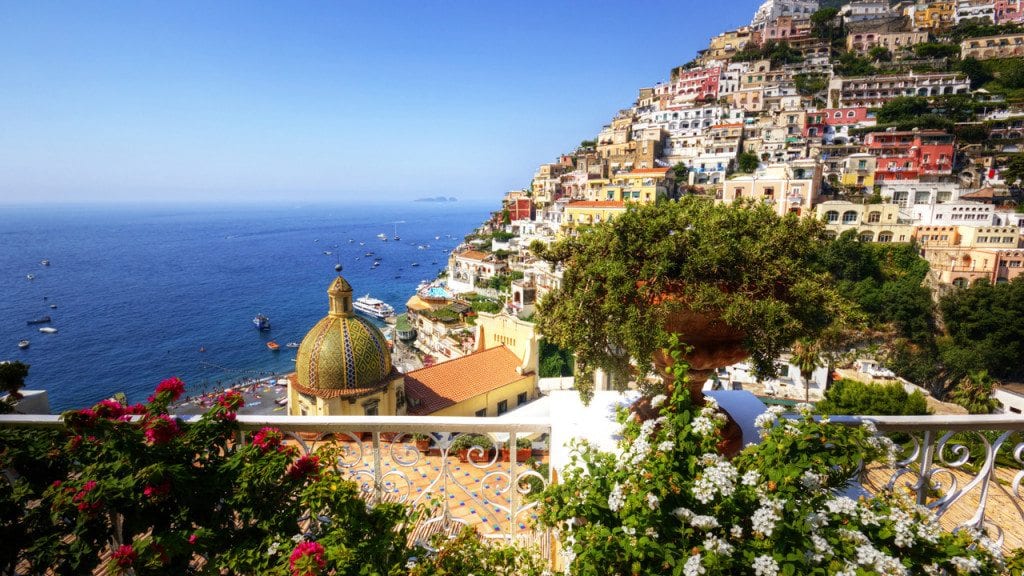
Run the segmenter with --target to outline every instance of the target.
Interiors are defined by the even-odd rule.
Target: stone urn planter
[[[702,406],[705,402],[702,390],[704,383],[717,369],[740,362],[750,355],[744,343],[745,332],[728,325],[717,315],[681,308],[668,313],[663,326],[666,333],[678,335],[680,341],[693,348],[683,356],[690,366],[688,373],[688,390],[694,406]],[[726,456],[734,456],[742,447],[742,430],[731,416],[724,410],[727,417],[726,425],[720,432],[722,439],[718,445],[719,452]],[[674,390],[675,384],[672,368],[675,362],[667,349],[654,352],[652,359],[655,370],[662,379],[669,394]],[[634,409],[642,419],[657,417],[657,411],[651,408],[648,399],[641,399]]]

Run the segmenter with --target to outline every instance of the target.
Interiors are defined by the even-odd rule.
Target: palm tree
[[[805,393],[805,402],[809,402],[809,386],[811,377],[815,369],[822,366],[820,355],[821,353],[819,341],[804,338],[797,341],[793,346],[791,361],[799,370],[804,383]]]

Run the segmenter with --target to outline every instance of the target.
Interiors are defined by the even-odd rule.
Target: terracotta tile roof
[[[710,127],[710,129],[733,128],[738,127],[742,127],[745,125],[742,123],[729,123],[725,124],[721,124],[715,125]]]
[[[667,173],[671,169],[668,167],[661,167],[659,168],[645,168],[635,169],[630,172],[630,174],[663,174]]]
[[[576,201],[574,202],[570,202],[569,207],[584,208],[624,208],[626,204],[622,201]]]
[[[487,258],[490,254],[484,252],[472,250],[469,250],[456,255],[459,258],[463,258],[482,261]]]
[[[963,194],[959,197],[963,199],[994,199],[998,197],[1008,196],[1006,193],[999,194],[993,187],[986,187],[973,192]]]
[[[410,403],[409,415],[428,415],[476,396],[506,386],[524,377],[515,370],[522,362],[507,346],[502,345],[411,372],[405,375],[405,389],[408,397],[418,402],[414,408]]]

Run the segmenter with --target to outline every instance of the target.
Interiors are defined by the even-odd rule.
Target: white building
[[[789,16],[797,18],[807,18],[819,9],[819,4],[817,0],[766,0],[758,9],[755,14],[751,23],[751,28],[759,30],[764,28],[766,24],[775,20],[781,16]]]
[[[891,9],[887,0],[858,0],[846,5],[841,8],[839,13],[843,19],[844,23],[859,22],[890,17],[895,15]]]
[[[962,21],[969,20],[982,20],[993,24],[995,20],[995,4],[994,0],[959,0],[956,5],[954,16],[955,23],[959,25]]]
[[[932,204],[949,202],[959,199],[961,189],[957,183],[949,182],[923,182],[911,180],[905,181],[887,181],[881,184],[881,195],[884,201],[894,203],[906,208],[919,204]]]
[[[993,205],[978,202],[962,201],[950,201],[942,203],[916,203],[910,206],[908,216],[915,225],[938,226],[947,225],[990,226],[995,225]]]
[[[992,397],[999,402],[999,411],[1003,413],[1020,414],[1024,413],[1024,385],[1018,384],[1001,384],[994,387]]]

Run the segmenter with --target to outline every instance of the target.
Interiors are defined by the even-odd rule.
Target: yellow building
[[[566,205],[561,231],[564,234],[577,227],[595,224],[609,221],[616,216],[625,213],[625,203],[621,201],[575,201]]]
[[[288,384],[288,414],[293,415],[327,416],[399,415],[406,413],[406,396],[402,375],[393,367],[387,342],[382,333],[371,323],[355,314],[352,305],[352,287],[340,274],[328,288],[329,312],[304,337],[298,349],[295,374]]]
[[[477,331],[476,338],[478,350],[484,350],[503,345],[508,347],[521,361],[523,368],[526,372],[536,372],[538,368],[538,357],[539,353],[538,344],[534,323],[523,320],[511,314],[478,312],[476,321]]]
[[[935,32],[943,31],[954,26],[955,22],[955,14],[956,2],[949,0],[941,0],[939,1],[931,1],[924,5],[920,4],[913,7],[913,21],[915,30],[925,30]]]
[[[535,372],[527,370],[520,358],[505,344],[405,374],[405,387],[409,395],[408,413],[414,415],[457,416],[497,416],[537,398],[539,394]]]
[[[890,203],[880,204],[863,204],[846,201],[833,200],[820,203],[815,207],[816,217],[825,221],[828,236],[836,237],[849,230],[856,230],[858,239],[862,242],[887,242],[908,243],[914,239],[915,230],[913,225],[901,219],[899,205]]]
[[[841,176],[840,181],[842,185],[864,189],[872,189],[875,182],[876,158],[874,155],[866,153],[857,153],[849,156],[842,163],[840,168],[841,172]]]

